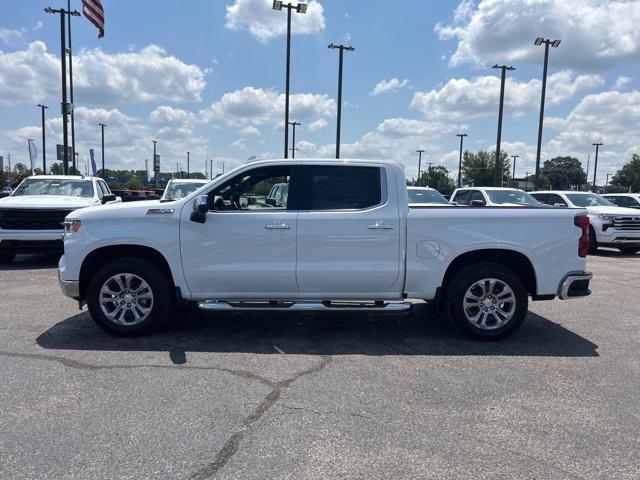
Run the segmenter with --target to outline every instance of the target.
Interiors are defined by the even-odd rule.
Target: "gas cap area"
[[[430,240],[422,240],[417,243],[417,256],[421,258],[437,258],[440,252],[440,247],[438,242]]]

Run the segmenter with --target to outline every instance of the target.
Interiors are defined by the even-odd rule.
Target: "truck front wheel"
[[[100,327],[109,333],[119,336],[135,336],[144,334],[158,327],[166,321],[172,309],[171,289],[166,275],[149,260],[138,258],[121,258],[109,262],[93,275],[87,287],[87,305],[92,318]]]
[[[528,296],[525,287],[516,275],[509,269],[499,264],[489,263],[478,263],[464,268],[455,273],[445,287],[445,301],[444,305],[450,321],[455,328],[468,336],[481,339],[500,339],[512,334],[521,324],[525,319],[528,309]]]

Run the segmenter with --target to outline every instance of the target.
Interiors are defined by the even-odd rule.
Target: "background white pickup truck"
[[[599,195],[589,192],[565,191],[541,191],[532,193],[532,196],[542,203],[559,207],[586,208],[590,221],[589,238],[590,246],[589,253],[595,254],[599,246],[617,248],[622,252],[632,254],[640,251],[640,214],[637,210],[617,206]]]
[[[70,212],[83,207],[122,202],[120,198],[112,194],[103,179],[93,177],[40,175],[25,178],[11,195],[0,199],[0,263],[10,263],[17,253],[42,253],[54,251],[62,252],[63,220]]]
[[[218,178],[186,198],[170,202],[151,202],[83,209],[66,218],[65,253],[59,264],[60,284],[65,294],[87,304],[93,319],[105,330],[120,335],[138,335],[164,322],[174,307],[191,301],[206,310],[256,309],[313,310],[347,309],[400,310],[411,308],[410,297],[439,303],[457,329],[477,337],[502,337],[514,331],[526,317],[529,296],[537,300],[586,296],[591,274],[584,271],[588,244],[588,220],[583,209],[551,209],[547,207],[497,207],[475,208],[408,207],[404,170],[398,165],[387,161],[293,160],[252,162]],[[286,205],[274,206],[258,199],[269,194],[273,184],[289,184]]]

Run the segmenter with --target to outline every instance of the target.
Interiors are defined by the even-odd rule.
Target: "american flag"
[[[101,0],[82,0],[83,12],[85,16],[99,31],[98,39],[104,36],[104,10],[102,5]]]

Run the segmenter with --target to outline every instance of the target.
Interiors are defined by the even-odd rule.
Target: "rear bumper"
[[[593,276],[592,272],[581,271],[583,272],[572,272],[566,275],[561,282],[558,289],[558,297],[563,300],[584,297],[590,295],[589,284]]]

